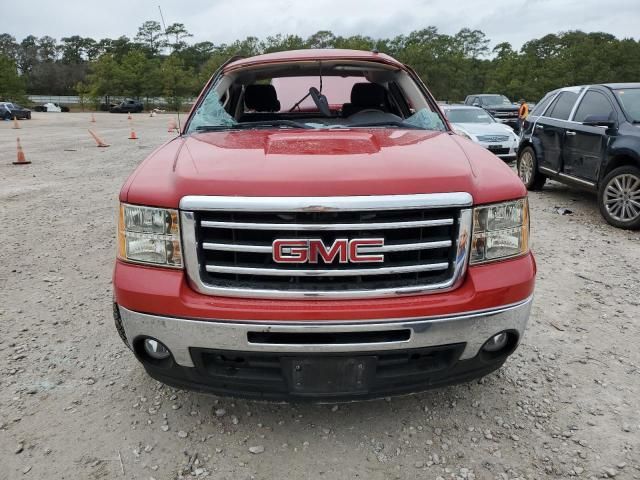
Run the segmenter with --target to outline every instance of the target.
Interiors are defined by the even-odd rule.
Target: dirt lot
[[[593,196],[554,183],[531,197],[533,242],[539,268],[537,291],[529,328],[521,347],[502,369],[480,381],[413,396],[339,406],[270,404],[233,400],[169,389],[148,378],[116,333],[111,314],[111,272],[114,255],[115,211],[119,186],[140,160],[168,137],[166,116],[134,115],[138,141],[130,141],[126,115],[96,114],[97,123],[89,124],[90,114],[42,114],[13,131],[10,122],[0,122],[0,210],[2,218],[0,268],[0,479],[164,479],[203,477],[219,479],[325,478],[330,479],[443,479],[640,478],[640,271],[640,233],[617,230],[603,223]],[[13,166],[16,133],[20,135],[30,166]],[[112,147],[97,149],[86,130],[92,126]],[[570,208],[572,215],[558,215],[557,207]]]

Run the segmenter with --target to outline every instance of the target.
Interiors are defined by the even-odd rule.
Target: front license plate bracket
[[[365,394],[369,391],[370,385],[375,373],[377,357],[373,356],[359,356],[355,357],[287,357],[282,359],[288,382],[290,393],[294,395],[332,396],[361,394]]]

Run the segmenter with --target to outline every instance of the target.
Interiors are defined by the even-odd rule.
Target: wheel
[[[539,172],[537,165],[536,155],[534,150],[531,146],[527,146],[519,153],[517,161],[517,169],[518,175],[528,190],[533,191],[542,189],[546,180],[546,176]]]
[[[31,113],[29,113],[31,112],[27,113],[26,119],[30,120],[31,118]]]
[[[640,168],[633,166],[622,166],[615,169],[608,173],[600,185],[598,196],[598,202],[601,213],[607,222],[613,226],[625,229],[640,229]]]

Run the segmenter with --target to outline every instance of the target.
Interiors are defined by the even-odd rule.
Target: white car
[[[486,148],[500,158],[506,161],[513,161],[516,159],[519,140],[518,136],[511,127],[497,121],[487,112],[483,108],[463,105],[447,105],[442,108],[454,131],[458,134],[468,138]]]
[[[61,108],[58,104],[52,103],[45,103],[44,105],[46,113],[47,112],[55,112],[59,113],[63,111],[62,110]]]

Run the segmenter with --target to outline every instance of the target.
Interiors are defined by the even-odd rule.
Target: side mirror
[[[607,115],[589,115],[582,121],[583,125],[589,126],[593,126],[606,127],[607,129],[611,129],[616,127],[616,122]]]

